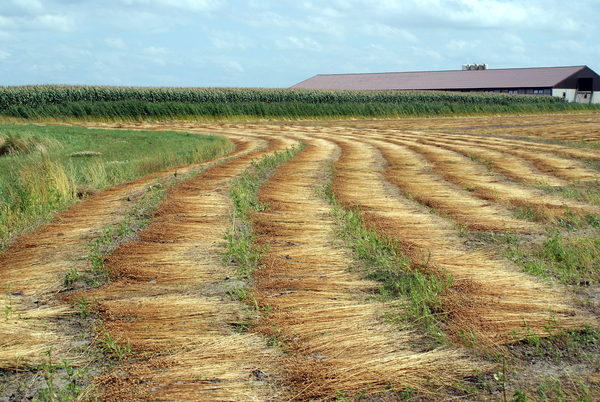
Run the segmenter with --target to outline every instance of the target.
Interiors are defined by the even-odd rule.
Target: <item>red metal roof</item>
[[[307,89],[374,90],[456,90],[479,89],[538,88],[551,88],[587,67],[583,66],[575,66],[571,67],[555,67],[473,70],[462,70],[419,72],[384,73],[344,74],[318,75],[293,86],[290,88]]]

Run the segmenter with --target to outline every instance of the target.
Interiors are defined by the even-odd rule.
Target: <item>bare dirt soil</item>
[[[91,124],[87,126],[151,130],[173,130],[226,135],[237,144],[237,150],[227,158],[186,169],[202,169],[200,174],[172,188],[149,226],[135,240],[121,245],[105,262],[114,280],[99,288],[67,291],[63,283],[67,271],[89,269],[87,244],[98,236],[100,228],[119,222],[151,183],[155,175],[88,197],[39,231],[22,237],[0,257],[0,287],[7,290],[0,300],[7,317],[0,317],[0,401],[32,400],[47,383],[34,367],[44,363],[50,346],[55,361],[65,360],[76,367],[90,367],[92,379],[83,382],[99,400],[207,401],[398,400],[494,400],[515,399],[522,390],[534,401],[542,384],[563,380],[564,400],[587,388],[591,399],[600,397],[600,361],[532,355],[515,334],[526,333],[543,338],[552,332],[598,326],[599,301],[595,287],[583,284],[578,296],[572,289],[528,275],[492,247],[475,247],[467,233],[504,236],[513,232],[535,241],[544,236],[550,223],[518,218],[514,209],[525,206],[559,218],[567,212],[600,216],[600,207],[540,189],[539,182],[557,187],[598,180],[600,173],[592,166],[600,160],[600,149],[573,145],[600,140],[600,114],[596,114],[387,120],[341,120],[290,122],[179,122]],[[443,297],[446,342],[425,346],[423,332],[385,319],[400,309],[398,304],[372,297],[377,284],[363,279],[357,269],[360,264],[335,236],[336,224],[330,214],[332,206],[316,191],[331,180],[333,193],[348,208],[359,207],[368,226],[399,240],[406,255],[445,268],[455,280]],[[237,276],[233,264],[223,259],[225,233],[232,228],[229,190],[232,179],[251,166],[253,159],[301,143],[307,146],[261,187],[259,197],[268,208],[256,214],[253,224],[256,241],[264,248],[260,267],[252,278]],[[98,319],[93,326],[81,324],[72,300],[90,299]],[[250,305],[237,299],[240,288],[248,292]],[[127,350],[117,359],[108,359],[120,345]],[[102,357],[89,351],[101,346]]]

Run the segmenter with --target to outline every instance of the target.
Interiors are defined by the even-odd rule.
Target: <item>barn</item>
[[[488,69],[486,64],[467,64],[460,70],[419,72],[340,74],[317,75],[291,87],[298,89],[361,90],[435,90],[469,92],[492,92],[562,97],[571,102],[590,103],[600,103],[600,76],[587,66],[498,69]]]

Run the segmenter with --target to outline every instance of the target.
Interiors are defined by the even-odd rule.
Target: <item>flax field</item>
[[[227,154],[165,170],[86,196],[43,227],[17,237],[0,257],[0,400],[151,401],[597,401],[600,397],[600,116],[596,111],[543,114],[539,108],[534,114],[405,118],[338,118],[201,121],[80,121],[75,124],[95,129],[220,136],[236,147]],[[106,102],[153,102],[150,97],[169,94],[168,102],[202,105],[208,97],[277,106],[302,101],[303,92],[220,90],[216,91],[138,90],[147,99],[133,99],[133,90],[124,88]],[[31,104],[3,108],[40,108],[88,102],[92,87],[70,87],[58,95],[60,87],[38,87]],[[423,102],[399,100],[408,94],[364,94],[360,96],[380,96],[385,105],[438,105],[455,97],[471,103],[473,95],[451,94],[431,102],[432,94],[409,94]],[[481,95],[475,107],[503,107],[504,95]],[[530,97],[531,102],[547,102],[549,108],[567,106],[554,98]],[[336,103],[324,91],[305,104]],[[135,226],[141,208],[148,219]]]

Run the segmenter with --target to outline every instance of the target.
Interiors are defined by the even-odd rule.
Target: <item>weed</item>
[[[541,247],[536,250],[535,256],[546,262],[549,268],[563,283],[584,285],[594,283],[598,283],[600,279],[600,270],[596,262],[600,259],[600,237],[595,236],[565,239],[561,233],[557,231],[550,231],[546,240]]]
[[[569,199],[573,199],[595,205],[600,206],[600,181],[596,180],[595,181],[585,182],[579,182],[563,186],[551,186],[545,183],[540,182],[536,182],[534,186],[549,193],[557,194]]]
[[[81,296],[78,300],[76,299],[72,301],[73,306],[77,308],[79,312],[80,317],[85,319],[91,315],[91,307],[89,301],[83,296]]]
[[[507,402],[507,398],[506,394],[507,388],[506,364],[506,360],[504,357],[503,360],[502,371],[493,375],[494,379],[500,384],[502,390],[503,398],[504,402]]]
[[[83,275],[74,267],[72,267],[71,270],[66,273],[65,272],[65,277],[63,283],[63,285],[67,288],[71,288],[73,284],[83,278]]]
[[[521,206],[515,209],[514,212],[514,217],[518,219],[528,220],[533,221],[535,220],[535,215],[530,205],[525,205],[527,206]]]
[[[554,279],[569,285],[580,285],[587,286],[600,283],[600,268],[598,264],[600,260],[600,236],[594,233],[590,235],[579,237],[572,235],[567,236],[555,229],[548,229],[545,239],[542,243],[526,244],[515,235],[515,240],[503,243],[498,241],[497,236],[483,236],[479,233],[478,237],[487,241],[498,243],[503,247],[503,255],[523,268],[524,272],[547,279],[551,284]]]
[[[398,317],[402,321],[408,321],[419,327],[423,328],[439,340],[443,340],[443,333],[439,328],[439,318],[443,316],[441,302],[438,296],[453,282],[450,275],[442,269],[430,264],[430,255],[422,257],[420,261],[412,260],[401,252],[401,246],[396,239],[380,233],[375,229],[367,227],[360,211],[357,207],[350,209],[346,209],[340,204],[332,190],[330,182],[316,192],[328,200],[332,206],[331,213],[340,228],[336,230],[336,235],[343,240],[346,245],[353,250],[358,259],[364,264],[364,274],[366,278],[380,283],[379,294],[386,299],[395,298],[406,298],[407,302],[404,305],[406,313]]]
[[[96,342],[100,349],[101,349],[110,357],[118,360],[122,360],[127,354],[131,353],[131,348],[129,343],[121,344],[107,331],[101,327],[100,331],[102,335],[101,338],[97,339]]]
[[[88,259],[92,265],[91,272],[86,276],[82,276],[90,286],[97,286],[110,280],[110,274],[105,265],[106,256],[113,252],[120,244],[132,240],[138,232],[146,226],[152,217],[154,212],[166,195],[166,189],[187,178],[181,175],[165,184],[157,182],[149,186],[146,192],[141,198],[133,207],[132,212],[126,215],[122,221],[115,225],[107,227],[101,230],[97,238],[88,244]]]
[[[13,304],[11,289],[11,285],[7,283],[6,288],[6,294],[8,302],[4,309],[5,319],[7,322],[12,314]]]
[[[525,393],[518,389],[516,389],[513,395],[514,397],[514,402],[527,402],[528,400],[528,399]],[[506,401],[506,396],[505,399]]]
[[[41,374],[47,386],[38,392],[38,397],[41,399],[34,398],[33,401],[50,402],[63,402],[80,400],[85,388],[82,383],[87,374],[88,370],[80,369],[76,369],[70,365],[67,361],[63,361],[62,364],[57,365],[52,362],[52,346],[45,352],[48,357],[48,361],[42,364],[40,368]],[[58,382],[56,377],[58,374]]]
[[[265,251],[265,247],[258,247],[255,243],[256,236],[252,233],[252,213],[266,209],[266,206],[261,204],[258,198],[258,192],[261,185],[273,175],[277,167],[291,159],[304,148],[304,143],[297,147],[292,147],[282,151],[277,151],[270,155],[266,155],[260,160],[251,161],[251,168],[234,180],[230,190],[230,195],[234,208],[232,215],[232,229],[225,234],[225,239],[227,247],[224,257],[225,262],[236,265],[238,276],[243,278],[249,276],[258,265],[261,254]]]

